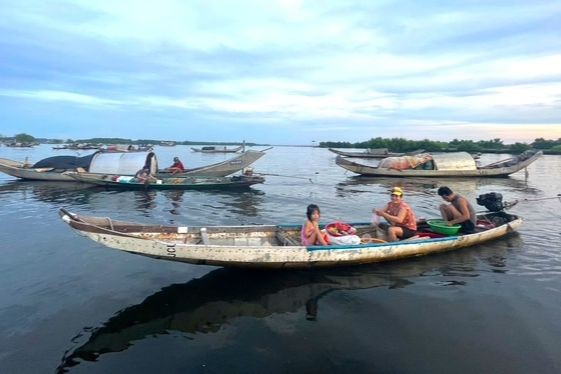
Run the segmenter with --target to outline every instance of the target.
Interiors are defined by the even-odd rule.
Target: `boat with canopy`
[[[146,165],[150,166],[150,172],[158,177],[185,177],[189,176],[222,177],[235,173],[247,167],[265,155],[264,151],[249,150],[230,159],[212,164],[186,169],[183,173],[172,174],[165,169],[159,169],[156,155],[152,152],[130,152],[122,153],[118,152],[112,153],[96,152],[90,155],[81,157],[71,156],[54,156],[39,161],[33,164],[0,158],[0,171],[12,176],[23,179],[32,180],[72,181],[76,180],[64,172],[85,172],[101,174],[124,175],[133,176]]]
[[[390,157],[383,159],[375,166],[358,163],[337,155],[336,164],[345,169],[362,176],[405,177],[506,177],[527,167],[542,155],[542,151],[528,150],[521,154],[501,161],[478,167],[473,157],[468,152],[440,153],[425,153],[412,156]]]

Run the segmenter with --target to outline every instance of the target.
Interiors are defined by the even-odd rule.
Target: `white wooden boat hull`
[[[22,179],[33,180],[56,181],[74,181],[74,179],[60,172],[44,171],[40,169],[24,168],[22,163],[6,159],[0,159],[0,172]]]
[[[269,239],[280,230],[293,234],[299,232],[299,226],[269,226],[209,227],[205,229],[206,234],[216,241],[231,242],[231,245],[184,243],[179,240],[165,240],[166,236],[176,238],[180,233],[187,234],[202,229],[197,227],[160,227],[154,226],[154,230],[165,229],[166,235],[149,233],[152,228],[125,222],[113,221],[107,218],[83,217],[61,210],[61,218],[80,234],[108,247],[149,257],[189,263],[222,266],[276,268],[307,268],[344,266],[387,261],[447,251],[475,245],[504,236],[516,230],[523,221],[514,215],[512,221],[491,229],[473,234],[432,239],[416,239],[390,243],[341,246],[312,246],[290,245],[286,246],[272,245]],[[110,227],[127,226],[127,232],[120,232]],[[145,231],[135,233],[135,229]]]
[[[249,150],[233,158],[218,163],[200,167],[189,169],[182,173],[173,174],[173,177],[199,176],[212,177],[223,177],[237,172],[247,167],[255,162],[265,154],[265,152],[259,151]],[[158,176],[170,175],[170,173],[166,173],[160,170]]]

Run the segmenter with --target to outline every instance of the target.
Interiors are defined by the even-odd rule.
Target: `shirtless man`
[[[463,197],[458,194],[453,192],[449,187],[443,186],[438,189],[438,195],[451,204],[441,204],[440,209],[441,215],[444,221],[449,225],[460,224],[461,226],[460,231],[464,233],[473,233],[476,222],[476,215],[473,206]]]

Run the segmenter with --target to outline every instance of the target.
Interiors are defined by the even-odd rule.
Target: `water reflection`
[[[15,205],[24,203],[29,200],[33,200],[51,204],[55,208],[65,206],[74,209],[78,208],[93,211],[109,212],[121,218],[132,218],[130,212],[140,212],[142,216],[151,217],[158,207],[163,207],[164,211],[176,216],[186,214],[186,204],[197,205],[209,204],[224,209],[241,216],[254,217],[259,215],[260,210],[259,206],[264,203],[264,192],[259,190],[237,191],[207,190],[198,191],[172,190],[159,191],[155,190],[135,190],[129,191],[100,189],[84,183],[75,182],[31,181],[14,180],[0,183],[0,201],[5,200]]]
[[[506,271],[505,254],[511,247],[521,246],[521,240],[516,234],[503,241],[459,251],[405,261],[351,268],[317,271],[267,272],[230,269],[219,269],[183,284],[172,284],[151,295],[139,304],[128,307],[118,312],[99,328],[86,328],[72,340],[78,342],[88,335],[88,340],[76,348],[68,349],[63,358],[58,371],[64,371],[85,361],[96,361],[102,354],[126,350],[137,341],[177,332],[188,334],[191,339],[195,333],[213,333],[243,317],[262,319],[277,314],[301,312],[301,318],[313,321],[320,317],[320,300],[333,291],[342,290],[357,290],[381,287],[389,289],[401,289],[417,283],[429,281],[432,286],[465,286],[470,279],[482,275],[481,267]]]
[[[95,194],[95,190],[88,185],[76,182],[37,181],[30,181],[17,180],[10,181],[0,184],[0,199],[12,199],[12,194],[19,194],[23,200],[32,199],[48,203],[54,203],[58,204],[65,203],[69,203],[81,205],[88,204],[90,195]]]
[[[174,191],[172,190],[165,190],[167,191],[162,191],[162,193],[169,201],[172,207],[169,210],[170,213],[174,215],[180,215],[180,211],[181,205],[183,201],[183,196],[185,191],[181,190]]]
[[[155,208],[156,204],[157,191],[151,190],[142,190],[138,191],[119,191],[118,194],[122,194],[125,196],[132,194],[134,199],[135,209],[140,212],[145,216],[150,216],[151,211]]]
[[[350,194],[370,193],[377,189],[381,192],[386,192],[394,186],[399,186],[406,190],[409,194],[422,196],[425,195],[434,195],[434,191],[441,186],[447,186],[456,191],[474,196],[479,194],[479,190],[493,188],[497,188],[503,191],[512,191],[523,192],[535,195],[540,191],[531,187],[527,180],[523,180],[511,178],[411,178],[380,178],[352,177],[335,185],[338,196],[344,197]]]
[[[260,210],[260,206],[263,205],[265,192],[258,190],[251,190],[249,191],[238,192],[230,191],[232,192],[224,191],[222,195],[226,198],[222,202],[223,205],[227,207],[230,212],[250,217],[254,217],[259,216]]]

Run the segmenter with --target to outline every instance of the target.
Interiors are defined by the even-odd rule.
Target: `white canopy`
[[[107,174],[130,175],[134,175],[146,165],[148,165],[152,174],[156,173],[158,168],[156,156],[153,152],[131,152],[123,153],[119,152],[111,153],[100,153],[95,154],[90,164],[89,171],[91,173]]]
[[[469,153],[465,152],[454,152],[452,153],[432,154],[432,158],[435,165],[435,170],[475,170],[477,169],[475,161],[473,157]]]

